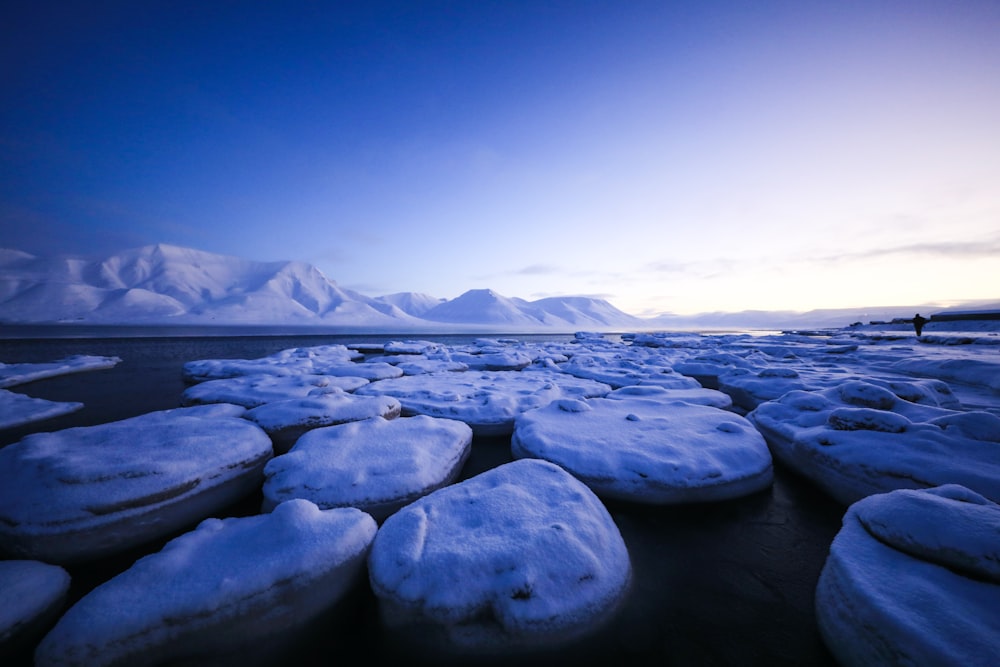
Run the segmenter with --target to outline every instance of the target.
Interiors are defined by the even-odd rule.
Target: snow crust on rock
[[[228,403],[254,408],[271,402],[296,398],[314,397],[346,391],[354,391],[370,382],[362,377],[308,375],[249,375],[224,379],[210,380],[188,387],[183,393],[181,399],[182,405],[189,406],[201,404]]]
[[[217,405],[155,412],[116,422],[31,435],[0,450],[0,546],[9,554],[59,563],[91,559],[137,545],[201,519],[220,507],[245,495],[261,483],[263,466],[273,455],[270,439],[259,427],[239,417],[245,410],[233,405]]]
[[[356,507],[367,512],[380,521],[404,505],[454,481],[458,476],[471,451],[472,431],[464,422],[421,416],[390,420],[379,417],[313,430],[303,435],[287,454],[272,459],[264,468],[263,508],[266,512],[289,498],[306,498],[322,508]]]
[[[816,593],[817,620],[824,642],[841,664],[892,664],[995,665],[1000,657],[1000,567],[1000,506],[960,485],[946,485],[922,490],[899,490],[867,497],[848,508],[820,576]]]
[[[68,665],[157,664],[194,658],[206,659],[265,641],[303,624],[337,602],[363,572],[365,560],[377,528],[373,518],[356,509],[321,510],[306,500],[292,500],[277,507],[273,513],[242,518],[206,519],[197,528],[170,541],[158,552],[139,559],[132,567],[89,592],[66,613],[36,649],[36,665]]]
[[[949,484],[962,484],[992,499],[1000,500],[1000,417],[987,412],[963,412],[908,401],[899,395],[923,394],[898,381],[888,386],[860,380],[854,380],[824,390],[813,392],[792,391],[777,400],[762,404],[747,416],[764,435],[775,456],[814,482],[841,503],[850,504],[868,495],[903,488],[923,488]]]
[[[356,395],[388,395],[399,399],[404,416],[420,414],[463,421],[469,425],[477,435],[504,435],[512,432],[514,419],[520,413],[546,404],[558,398],[587,398],[607,394],[611,389],[608,385],[558,372],[544,371],[521,372],[516,371],[477,372],[469,371],[464,373],[442,372],[411,376],[371,383],[356,390]]]
[[[680,503],[727,499],[744,495],[769,487],[773,478],[771,455],[763,438],[747,420],[728,411],[697,404],[669,401],[669,391],[653,386],[623,388],[600,398],[585,400],[559,400],[516,417],[511,450],[516,458],[540,458],[558,464],[586,484],[600,496],[654,504]]]
[[[499,652],[531,645],[547,645],[585,634],[613,614],[627,590],[631,574],[629,555],[616,525],[595,494],[557,465],[538,460],[525,460],[508,463],[420,498],[387,519],[377,534],[369,558],[369,577],[383,616],[389,625],[422,627],[421,634],[438,633],[459,650]]]

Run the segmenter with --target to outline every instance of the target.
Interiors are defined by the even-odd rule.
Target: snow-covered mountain
[[[216,324],[319,325],[387,330],[440,330],[461,327],[469,330],[570,331],[585,329],[630,329],[642,323],[604,301],[582,297],[553,298],[532,302],[504,297],[490,290],[472,290],[451,301],[415,293],[401,293],[375,298],[342,288],[313,266],[300,262],[258,262],[162,244],[125,251],[99,261],[76,258],[40,258],[15,250],[0,249],[0,323],[177,324]]]
[[[585,297],[553,297],[529,302],[522,299],[505,297],[489,289],[473,289],[452,300],[447,301],[424,313],[423,318],[434,321],[452,323],[466,323],[473,322],[507,328],[513,327],[528,330],[543,328],[598,328],[619,327],[634,328],[642,325],[642,321],[615,308],[606,301]]]
[[[299,262],[257,262],[162,244],[130,250],[92,262],[75,258],[40,258],[15,251],[0,252],[0,322],[74,322],[127,324],[322,324],[379,327],[419,324],[418,320],[396,307],[341,288],[313,266]]]

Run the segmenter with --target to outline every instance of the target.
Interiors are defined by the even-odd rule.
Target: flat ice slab
[[[816,608],[818,624],[825,643],[841,664],[997,665],[1000,654],[1000,506],[957,484],[922,490],[902,490],[870,496],[852,505],[844,516],[842,528],[834,540],[817,585]]]
[[[670,391],[656,386],[631,386],[611,392],[606,397],[584,400],[557,400],[544,407],[522,413],[515,421],[511,451],[516,458],[541,458],[560,465],[590,487],[599,496],[653,504],[684,503],[734,498],[769,487],[773,479],[771,456],[763,437],[744,417],[716,408],[670,400]]]
[[[45,378],[74,373],[111,368],[122,362],[121,358],[112,356],[74,355],[57,361],[33,363],[16,363],[10,364],[0,363],[0,388],[5,388]]]
[[[454,481],[458,476],[471,451],[472,431],[464,422],[423,416],[390,420],[379,417],[310,431],[301,437],[291,451],[268,462],[264,469],[263,504],[265,512],[289,498],[305,498],[324,508],[352,506],[364,510],[380,521],[406,504]]]
[[[91,591],[74,605],[45,637],[35,651],[36,665],[86,665],[163,664],[198,659],[211,663],[238,664],[228,656],[233,652],[267,645],[332,607],[360,577],[377,526],[372,518],[357,509],[322,510],[302,499],[282,504],[269,514],[248,517],[205,520],[194,530],[172,540],[158,552],[139,559],[132,567]]]
[[[355,391],[359,395],[386,395],[395,397],[400,401],[404,416],[420,414],[463,421],[469,425],[477,435],[506,435],[512,432],[515,417],[523,411],[542,406],[553,400],[566,397],[581,398],[606,395],[611,389],[608,385],[555,371],[494,371],[441,372],[409,376],[371,383]]]
[[[14,427],[74,412],[82,408],[84,403],[76,402],[58,402],[29,396],[4,389],[0,389],[0,429]]]
[[[0,545],[8,554],[58,563],[93,559],[134,546],[177,530],[246,495],[261,483],[263,466],[273,455],[270,439],[259,427],[239,417],[245,410],[233,405],[213,405],[154,412],[117,422],[30,435],[0,450]]]
[[[964,412],[938,407],[930,389],[922,385],[909,386],[905,381],[878,384],[854,379],[828,389],[812,392],[793,391],[774,401],[764,403],[747,416],[764,435],[775,456],[817,484],[836,500],[848,505],[868,495],[903,488],[926,488],[950,483],[961,484],[993,500],[1000,500],[1000,417],[987,412]],[[903,396],[916,399],[926,398],[926,402],[907,401]]]
[[[505,464],[417,500],[387,519],[377,534],[369,558],[369,577],[384,619],[391,628],[413,631],[416,640],[442,640],[457,652],[499,654],[521,648],[555,644],[587,633],[612,615],[627,590],[631,574],[629,556],[616,524],[596,496],[584,485],[556,465],[538,460],[523,460]]]

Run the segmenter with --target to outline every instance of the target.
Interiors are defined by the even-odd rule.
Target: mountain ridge
[[[607,330],[633,327],[642,321],[617,309],[605,301],[583,297],[557,297],[536,302],[505,297],[491,290],[471,290],[451,301],[407,292],[372,298],[342,287],[311,264],[295,261],[261,262],[166,244],[129,249],[104,258],[89,260],[76,257],[41,258],[13,249],[0,249],[0,322],[24,324],[56,323],[133,324],[319,325],[403,329],[440,329],[458,326],[488,330],[577,330],[583,327]],[[577,309],[568,305],[571,298]]]

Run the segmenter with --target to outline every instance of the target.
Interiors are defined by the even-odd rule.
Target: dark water
[[[609,663],[675,665],[831,665],[834,661],[820,639],[813,609],[815,585],[844,510],[805,482],[779,465],[771,489],[733,501],[662,508],[621,502],[606,503],[629,549],[633,567],[633,588],[617,616],[595,634],[553,652],[455,661],[462,664],[506,664],[533,665]],[[0,446],[15,442],[30,432],[101,423],[177,406],[185,386],[180,373],[184,362],[204,358],[254,358],[292,347],[428,338],[451,344],[469,343],[475,336],[363,335],[199,336],[0,340],[0,362],[50,362],[72,354],[117,355],[124,360],[115,368],[41,380],[12,389],[29,395],[60,401],[82,401],[86,407],[73,414],[0,432]],[[395,635],[381,626],[374,597],[363,582],[327,620],[273,658],[274,664],[324,665],[343,662],[348,655],[405,664],[438,664],[444,657],[422,639]],[[68,568],[73,578],[70,602],[131,564],[137,557],[158,550],[164,541],[101,562]],[[464,479],[511,460],[508,438],[477,438],[462,475]],[[219,512],[218,516],[238,516],[257,512],[260,494]],[[31,645],[0,661],[10,665],[31,665]],[[570,340],[572,336],[516,336],[521,340]]]

